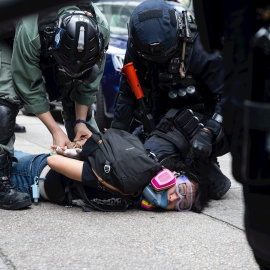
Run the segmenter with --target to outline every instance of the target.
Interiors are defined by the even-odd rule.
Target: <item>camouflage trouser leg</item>
[[[12,81],[11,70],[11,65],[12,49],[6,42],[2,41],[0,41],[0,101],[4,99],[4,102],[8,102],[7,104],[11,103],[12,107],[16,111],[21,105],[19,98],[14,89]],[[13,131],[12,134],[8,142],[3,144],[0,143],[0,153],[7,152],[13,155],[14,151],[14,148],[15,136]],[[14,120],[14,129],[15,127],[15,118]],[[4,127],[1,127],[1,131],[2,129]],[[2,114],[1,117],[3,117]]]

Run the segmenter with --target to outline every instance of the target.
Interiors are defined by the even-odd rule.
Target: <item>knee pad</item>
[[[12,136],[13,136],[15,128],[16,117],[18,113],[18,106],[10,103],[6,101],[1,100],[0,103],[0,116],[1,114],[0,121],[0,144],[6,145],[9,141]]]

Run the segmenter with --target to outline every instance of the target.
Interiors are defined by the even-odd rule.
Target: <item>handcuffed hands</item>
[[[66,148],[63,152],[63,149],[59,147],[58,146],[55,150],[57,154],[58,154],[71,158],[78,158],[80,157],[80,153],[82,150],[81,148],[67,149]]]
[[[51,154],[57,154],[70,158],[76,159],[80,159],[80,154],[82,150],[82,148],[78,148],[77,145],[78,144],[72,143],[74,144],[74,148],[73,149],[69,149],[66,147],[55,146],[55,145],[51,147],[53,150]]]

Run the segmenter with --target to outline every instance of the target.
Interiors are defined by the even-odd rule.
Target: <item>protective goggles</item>
[[[175,189],[177,194],[180,198],[176,203],[175,208],[176,210],[181,211],[188,211],[192,208],[193,198],[193,194],[192,185],[191,183],[186,176],[182,175],[180,175],[176,180],[176,189]]]

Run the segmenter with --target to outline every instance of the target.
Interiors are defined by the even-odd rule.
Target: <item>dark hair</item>
[[[195,200],[192,206],[191,211],[193,211],[199,213],[206,207],[207,207],[210,200],[210,182],[205,179],[207,178],[200,177],[196,174],[191,172],[190,171],[185,165],[186,169],[184,172],[187,177],[191,182],[196,183],[198,184],[198,188],[195,194]]]
[[[183,159],[180,154],[175,154],[167,157],[163,158],[160,162],[164,167],[172,171],[180,172],[184,174],[188,179],[194,183],[198,184],[198,188],[195,194],[195,200],[191,209],[191,211],[198,213],[202,212],[203,209],[208,206],[208,204],[210,200],[210,183],[207,178],[201,177],[196,173],[192,171],[184,164]]]

